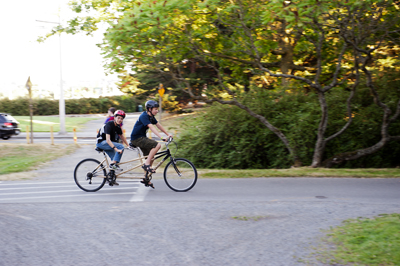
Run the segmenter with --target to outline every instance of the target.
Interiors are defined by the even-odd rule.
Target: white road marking
[[[44,191],[26,192],[8,193],[0,193],[0,196],[14,195],[18,195],[23,194],[23,195],[34,194],[40,194],[53,193],[57,193],[74,192],[81,192],[78,187],[77,189],[71,190],[66,190],[48,191]],[[138,188],[136,187],[124,188],[119,187],[121,188],[113,188],[113,190],[125,190],[133,188]]]
[[[49,196],[31,197],[13,198],[0,199],[0,201],[11,200],[23,200],[38,199],[55,198],[72,197],[93,196],[115,195],[117,195],[135,194],[137,192],[129,192],[125,193],[88,193],[82,194],[66,195],[60,196],[62,195],[53,196]]]
[[[30,187],[26,187],[10,188],[0,188],[0,190],[7,190],[5,191],[12,190],[24,190],[35,189],[42,188],[40,189],[54,188],[58,188],[73,187],[77,187],[75,186],[77,185],[73,186],[73,184],[72,184],[68,186],[44,186]]]
[[[1,186],[5,186],[9,185],[13,186],[22,185],[30,185],[47,184],[72,184],[70,183],[74,184],[74,182],[73,181],[63,182],[53,181],[55,182],[43,182],[37,181],[39,182],[32,183],[14,182],[5,184],[1,184],[1,182],[0,181]]]
[[[63,182],[59,181],[47,182],[31,182],[27,183],[19,182],[6,183],[0,182],[0,191],[4,191],[0,195],[0,202],[16,200],[48,199],[53,198],[81,197],[86,196],[119,195],[133,195],[130,201],[143,201],[148,191],[140,185],[139,181],[135,180],[119,180],[123,183],[130,183],[133,181],[133,186],[125,187],[121,187],[105,188],[106,192],[104,191],[104,187],[102,192],[92,193],[84,192],[83,194],[63,195],[40,196],[36,194],[63,193],[69,193],[73,192],[82,193],[82,192],[73,181]],[[137,192],[133,191],[127,192],[120,192],[123,190],[128,190],[137,189]],[[69,189],[63,190],[57,188],[74,188],[73,190]],[[136,193],[140,193],[140,197],[135,198]],[[26,197],[12,197],[18,195],[23,195]],[[17,191],[15,192],[6,193],[6,191]],[[61,184],[58,187],[57,184]],[[61,185],[63,184],[69,184],[67,185]],[[116,192],[111,192],[112,190]]]
[[[26,220],[32,220],[32,218],[30,217],[18,215],[15,214],[3,213],[0,212],[0,215],[6,215],[8,216],[20,218]]]
[[[150,189],[149,187],[141,186],[140,185],[137,191],[129,201],[132,202],[137,202],[144,201],[145,198]]]

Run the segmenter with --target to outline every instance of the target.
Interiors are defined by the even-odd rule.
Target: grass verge
[[[328,235],[327,244],[333,244],[335,247],[323,252],[318,255],[319,260],[330,265],[367,265],[371,266],[378,265],[400,265],[400,214],[382,214],[377,217],[371,219],[367,218],[360,218],[343,221],[343,225],[329,230]]]
[[[50,127],[53,126],[53,132],[58,132],[60,129],[59,121],[59,117],[53,116],[33,116],[32,121],[33,119],[33,128],[34,132],[50,132]],[[72,132],[74,127],[76,127],[78,131],[84,124],[91,120],[99,119],[95,117],[66,117],[65,122],[66,132]],[[12,116],[20,123],[19,126],[22,131],[26,132],[26,126],[30,126],[30,116]]]
[[[36,169],[42,164],[46,162],[71,153],[77,149],[77,145],[73,144],[58,144],[54,145],[44,144],[11,144],[5,143],[0,146],[0,180],[7,180],[10,178],[3,176],[7,174],[27,171]]]
[[[175,134],[173,135],[181,133],[184,129],[184,124],[185,120],[189,119],[190,120],[191,119],[198,114],[202,112],[204,112],[205,111],[201,109],[197,109],[190,113],[186,113],[177,115],[175,114],[163,113],[162,116],[160,124],[162,124],[165,129],[170,133]],[[158,120],[161,117],[157,117]]]
[[[200,176],[204,178],[232,178],[255,177],[347,177],[370,178],[400,178],[400,169],[394,168],[389,168],[365,169],[361,168],[353,169],[337,169],[321,168],[299,167],[301,168],[279,169],[248,169],[238,170],[198,169]]]

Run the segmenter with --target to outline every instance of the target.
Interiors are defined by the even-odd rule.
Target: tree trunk
[[[358,159],[364,156],[372,154],[376,152],[385,146],[390,139],[391,138],[382,138],[379,142],[372,146],[367,148],[361,149],[355,151],[343,153],[336,155],[326,160],[322,163],[324,167],[328,167],[329,168],[336,164],[340,164],[346,161],[349,161]]]
[[[290,73],[290,69],[293,65],[293,50],[296,43],[296,39],[292,37],[286,32],[286,28],[287,24],[286,21],[281,21],[281,24],[278,30],[278,41],[279,49],[272,51],[272,53],[277,55],[281,55],[281,59],[279,64],[280,66],[280,70],[282,74],[288,74]],[[282,77],[282,85],[286,88],[289,84],[289,80],[291,79],[284,77]]]
[[[328,120],[328,109],[325,97],[324,92],[323,92],[319,90],[318,93],[319,100],[322,114],[318,129],[317,135],[317,139],[316,143],[312,162],[311,167],[315,168],[321,166],[321,164],[323,157],[326,145],[325,134],[326,129]]]

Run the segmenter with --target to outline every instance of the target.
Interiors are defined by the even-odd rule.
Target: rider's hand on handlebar
[[[173,138],[172,135],[168,135],[168,137],[166,138],[161,139],[165,142],[172,141]]]

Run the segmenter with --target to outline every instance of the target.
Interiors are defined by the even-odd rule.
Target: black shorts
[[[154,140],[150,139],[146,137],[140,137],[140,138],[133,140],[131,140],[132,145],[139,147],[142,151],[144,156],[146,156],[150,153],[151,149],[155,148],[158,144],[158,142]]]

